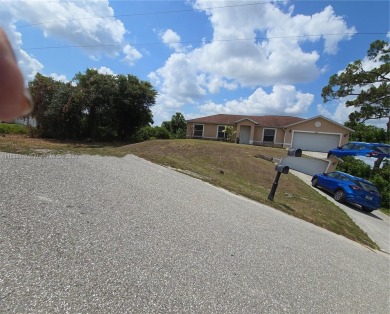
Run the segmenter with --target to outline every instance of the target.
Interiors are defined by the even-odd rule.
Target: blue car
[[[390,158],[390,145],[386,144],[377,143],[355,142],[349,142],[349,143],[331,150],[328,153],[328,158],[333,155],[337,157],[354,156],[364,156],[377,158],[382,157],[386,158]]]
[[[380,207],[381,199],[380,193],[374,184],[364,179],[350,175],[346,173],[338,171],[327,173],[317,174],[312,177],[312,186],[321,188],[332,194],[335,200],[339,202],[347,202],[360,205],[363,211],[372,212]]]

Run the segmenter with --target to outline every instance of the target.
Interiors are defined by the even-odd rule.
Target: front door
[[[241,126],[240,128],[239,143],[242,144],[249,144],[250,142],[250,137],[251,127],[249,126]]]

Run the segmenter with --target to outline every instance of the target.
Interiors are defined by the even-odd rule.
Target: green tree
[[[177,138],[185,138],[186,136],[186,132],[187,124],[183,114],[179,112],[176,112],[172,117],[169,125],[170,127],[170,131],[176,139]]]
[[[322,89],[322,95],[324,102],[351,96],[353,99],[346,101],[346,107],[356,107],[358,109],[350,115],[350,121],[360,122],[364,122],[371,119],[389,118],[387,129],[389,132],[390,116],[390,75],[390,53],[389,44],[385,41],[377,40],[371,44],[367,54],[368,59],[379,66],[371,69],[364,69],[362,60],[358,60],[348,65],[345,70],[338,74],[332,75],[329,80],[329,84]]]
[[[32,97],[34,104],[34,108],[31,114],[31,116],[36,119],[38,135],[41,136],[45,133],[45,130],[50,123],[50,119],[44,114],[50,105],[58,86],[57,82],[50,78],[37,73],[33,80],[28,83],[28,87]]]
[[[117,76],[118,88],[118,92],[116,95],[114,103],[114,116],[116,128],[116,131],[120,139],[126,140],[133,136],[139,129],[152,123],[153,123],[153,116],[150,108],[155,104],[155,97],[157,96],[157,92],[149,82],[139,80],[136,76],[130,75],[126,76],[122,75]]]
[[[42,136],[60,138],[76,138],[87,137],[98,140],[108,140],[113,139],[128,140],[134,137],[139,129],[153,122],[150,106],[154,105],[157,93],[151,84],[140,80],[136,77],[131,75],[110,75],[100,74],[97,70],[87,69],[85,73],[77,73],[72,83],[62,83],[38,74],[33,81],[28,84],[36,107],[31,115],[37,120],[37,126]]]
[[[171,125],[171,121],[163,121],[161,125],[161,127],[163,127],[167,129],[170,133],[172,132]]]
[[[85,113],[84,130],[85,136],[94,139],[106,139],[114,137],[117,135],[113,133],[112,122],[114,119],[113,114],[114,98],[118,90],[115,77],[111,75],[100,74],[97,70],[91,69],[87,69],[85,73],[77,73],[74,78],[73,81],[78,91],[79,100],[83,105]]]
[[[233,136],[236,132],[237,131],[233,131],[233,127],[231,126],[225,126],[223,131],[225,135],[225,139],[229,142],[231,142],[233,138]]]
[[[371,172],[371,167],[367,164],[362,161],[351,156],[347,156],[349,157],[344,157],[342,158],[343,162],[338,164],[337,166],[337,170],[338,170],[351,174],[351,175],[367,179],[369,179]]]
[[[388,137],[385,130],[383,128],[379,128],[371,125],[367,125],[363,123],[357,123],[353,121],[349,121],[344,124],[344,125],[354,130],[356,132],[351,133],[350,138],[351,141],[370,142],[378,142],[384,143],[389,141]]]

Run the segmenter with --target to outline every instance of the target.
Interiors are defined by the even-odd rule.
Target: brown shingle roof
[[[300,122],[306,120],[298,117],[286,116],[275,116],[271,115],[263,116],[256,116],[238,115],[220,114],[209,116],[187,120],[187,122],[192,123],[201,123],[223,125],[233,125],[239,121],[245,119],[249,119],[254,121],[261,126],[272,127],[283,127],[295,123]]]

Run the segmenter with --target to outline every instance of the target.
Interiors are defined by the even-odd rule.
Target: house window
[[[263,142],[274,142],[275,132],[277,130],[273,129],[264,129],[263,138]]]
[[[219,139],[225,139],[226,137],[226,133],[222,131],[226,130],[225,129],[225,126],[218,126],[218,130],[217,137]]]
[[[203,137],[203,131],[204,125],[199,124],[195,124],[194,127],[194,137]]]

